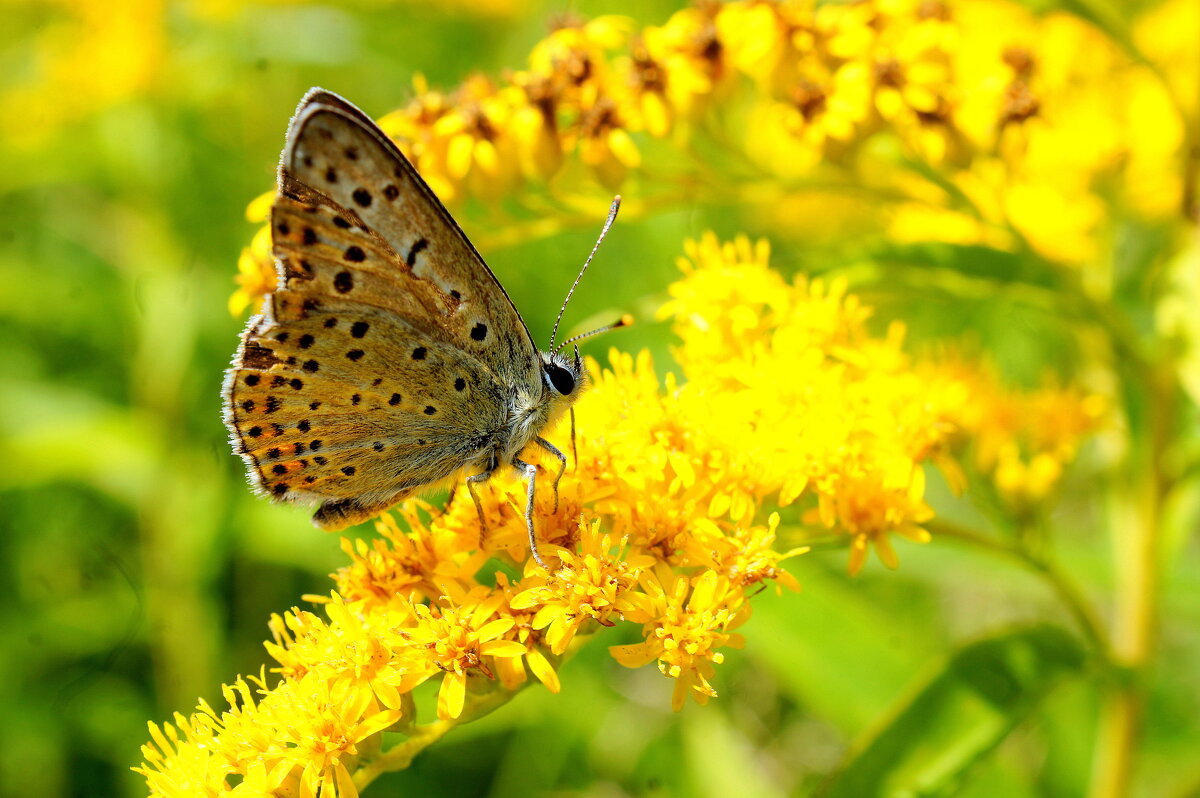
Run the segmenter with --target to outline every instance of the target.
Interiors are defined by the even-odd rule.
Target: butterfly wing
[[[497,374],[521,376],[539,384],[536,346],[524,322],[506,292],[448,211],[388,136],[367,115],[337,95],[315,88],[304,98],[292,124],[280,169],[350,210],[398,253],[411,275],[431,291],[441,292],[441,303],[453,310],[440,321],[469,351]]]
[[[250,320],[225,382],[226,422],[256,488],[278,499],[323,502],[314,520],[327,528],[339,528],[372,516],[399,499],[489,456],[503,430],[509,387],[516,381],[537,379],[535,346],[508,296],[448,213],[388,138],[363,114],[333,95],[315,90],[305,98],[292,124],[280,168],[279,187],[271,222],[280,287],[265,300],[262,314]]]

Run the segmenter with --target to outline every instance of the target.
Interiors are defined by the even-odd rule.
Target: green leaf
[[[1036,626],[1012,630],[968,644],[950,656],[937,673],[920,683],[887,714],[884,724],[862,739],[845,767],[826,784],[819,794],[826,798],[878,796],[946,796],[956,792],[972,766],[986,756],[1066,678],[1078,674],[1084,663],[1084,652],[1077,640],[1058,627]]]

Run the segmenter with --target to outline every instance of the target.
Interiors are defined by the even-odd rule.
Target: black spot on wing
[[[420,252],[428,247],[428,240],[422,237],[415,242],[410,249],[406,257],[406,264],[411,267],[415,265],[417,256]]]

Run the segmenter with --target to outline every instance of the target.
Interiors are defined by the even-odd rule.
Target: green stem
[[[1102,625],[1080,589],[1070,577],[1054,561],[1044,554],[1036,553],[1019,542],[1011,543],[995,539],[978,532],[947,521],[935,520],[925,525],[935,537],[948,538],[1004,555],[1022,565],[1047,582],[1056,596],[1077,624],[1098,655],[1105,660],[1109,658],[1110,643]]]
[[[1131,426],[1136,419],[1144,423],[1142,456],[1131,455],[1121,482],[1112,493],[1111,528],[1116,579],[1116,589],[1112,637],[1114,662],[1126,671],[1125,677],[1110,685],[1101,707],[1089,797],[1094,798],[1122,798],[1130,793],[1145,706],[1145,682],[1152,667],[1159,626],[1159,596],[1162,572],[1160,557],[1163,506],[1174,483],[1165,473],[1166,456],[1174,440],[1177,390],[1173,372],[1169,367],[1146,367],[1145,378],[1128,387],[1143,389],[1141,411],[1130,408]]]
[[[406,740],[369,761],[361,763],[353,776],[354,784],[360,791],[384,773],[403,770],[409,767],[416,756],[458,725],[458,719],[440,720],[430,724],[415,726]]]
[[[407,739],[375,757],[360,762],[353,776],[355,786],[361,791],[382,774],[407,769],[417,755],[458,726],[479,719],[505,704],[522,690],[511,691],[495,685],[493,690],[483,695],[473,696],[469,695],[463,712],[458,718],[442,719],[428,724],[407,726],[404,730]]]

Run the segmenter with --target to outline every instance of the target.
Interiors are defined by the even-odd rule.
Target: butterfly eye
[[[565,396],[571,394],[575,387],[575,377],[569,370],[554,364],[550,364],[545,367],[545,376],[548,383],[559,393]]]

